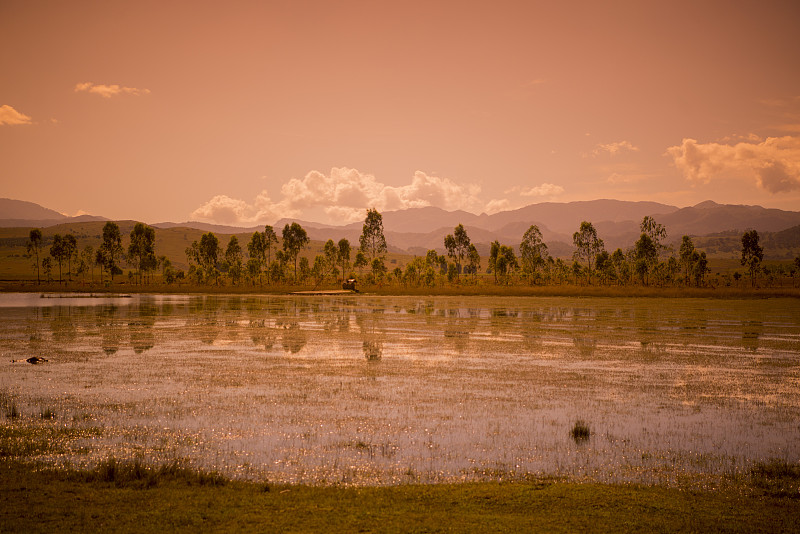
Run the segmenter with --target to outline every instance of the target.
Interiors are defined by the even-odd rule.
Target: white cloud
[[[639,151],[639,148],[628,141],[623,140],[623,141],[614,142],[606,144],[597,144],[591,155],[596,157],[604,153],[606,153],[612,156],[625,151]]]
[[[76,84],[75,89],[74,87],[75,92],[87,92],[97,94],[105,98],[110,98],[122,94],[128,94],[136,96],[144,95],[150,93],[150,89],[144,89],[121,86],[116,84],[110,85],[98,84],[94,84],[90,82]]]
[[[460,209],[474,211],[482,209],[483,205],[479,198],[480,187],[476,185],[460,185],[447,178],[429,175],[417,170],[409,184],[402,186],[391,186],[380,182],[372,175],[349,168],[333,168],[328,175],[312,170],[303,179],[292,178],[281,187],[281,201],[273,202],[264,190],[252,204],[223,195],[215,196],[192,213],[191,218],[227,224],[253,224],[273,221],[283,217],[295,217],[308,210],[322,210],[332,222],[345,224],[363,219],[365,210],[373,207],[381,211],[430,206],[435,206],[448,210]]]
[[[683,139],[681,146],[668,147],[666,154],[672,157],[677,168],[682,171],[685,177],[692,181],[708,183],[713,179],[727,176],[744,176],[755,180],[758,185],[772,193],[788,192],[800,188],[800,137],[784,136],[786,137],[772,137],[760,142],[740,142],[733,145],[714,143],[702,144],[693,139]]]
[[[19,112],[9,105],[0,106],[0,125],[24,125],[33,123],[31,117]]]

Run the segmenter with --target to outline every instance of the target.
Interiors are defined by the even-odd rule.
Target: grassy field
[[[404,485],[384,487],[329,487],[285,486],[231,481],[170,466],[150,470],[143,466],[106,463],[89,472],[39,469],[14,461],[1,461],[0,466],[0,532],[104,531],[160,532],[166,530],[198,531],[343,532],[496,532],[501,531],[600,532],[800,532],[800,495],[749,482],[728,491],[693,492],[675,488],[570,483],[547,479],[508,483],[499,482],[446,485]]]

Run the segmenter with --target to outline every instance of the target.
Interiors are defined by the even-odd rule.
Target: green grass
[[[105,531],[160,532],[166,530],[197,531],[322,532],[500,532],[504,531],[591,532],[800,532],[800,499],[739,492],[692,492],[673,488],[571,483],[549,480],[514,483],[478,483],[438,485],[405,485],[385,487],[322,487],[270,485],[263,483],[228,482],[221,484],[197,484],[193,479],[170,475],[170,468],[150,486],[134,477],[120,483],[116,474],[109,479],[109,464],[89,472],[43,469],[16,462],[0,462],[0,532]]]

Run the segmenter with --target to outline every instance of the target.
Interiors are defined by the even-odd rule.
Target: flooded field
[[[55,464],[92,465],[110,456],[159,462],[186,458],[192,465],[240,478],[288,482],[382,484],[516,478],[532,474],[607,481],[704,484],[728,474],[744,472],[755,462],[773,458],[800,462],[800,300],[747,300],[576,298],[182,296],[137,295],[128,298],[42,297],[37,294],[0,294],[0,390],[6,409],[0,423],[48,439],[36,458]],[[576,438],[569,433],[578,419],[589,425],[589,439]],[[49,362],[33,366],[22,361],[34,355]],[[20,415],[12,418],[8,408],[12,403]]]

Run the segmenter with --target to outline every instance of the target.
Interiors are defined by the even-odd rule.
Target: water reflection
[[[0,348],[8,360],[23,360],[32,354],[50,359],[47,367],[1,362],[0,384],[30,406],[56,405],[63,416],[57,424],[79,425],[90,412],[93,426],[103,430],[94,440],[68,445],[64,460],[79,463],[135,450],[151,456],[191,457],[198,465],[232,474],[293,482],[331,483],[335,481],[385,483],[474,479],[487,472],[546,473],[642,481],[652,474],[708,471],[728,473],[770,454],[794,458],[800,453],[800,408],[794,378],[800,370],[800,302],[726,302],[655,299],[404,297],[301,298],[276,296],[190,296],[182,297],[134,296],[127,304],[58,305],[0,308]],[[568,432],[579,416],[592,426],[590,445],[578,448]],[[82,358],[81,365],[61,365],[75,354],[103,356]],[[658,346],[658,358],[641,356]],[[757,361],[742,348],[765,356]]]
[[[757,352],[759,347],[759,338],[763,335],[764,327],[762,322],[753,320],[754,321],[746,321],[742,323],[742,344],[744,348],[752,352]]]

